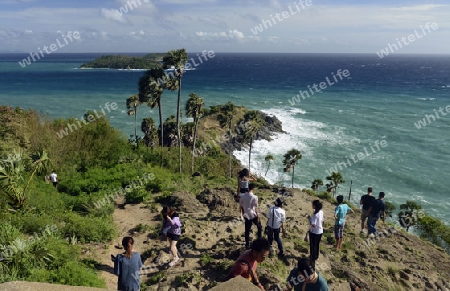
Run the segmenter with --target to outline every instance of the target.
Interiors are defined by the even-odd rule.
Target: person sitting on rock
[[[265,260],[269,254],[270,245],[268,241],[264,238],[258,238],[252,242],[250,249],[245,251],[236,261],[227,277],[227,280],[239,276],[241,276],[250,281],[262,290],[265,290],[260,282],[256,273],[257,265]]]

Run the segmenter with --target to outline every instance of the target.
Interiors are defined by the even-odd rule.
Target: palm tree
[[[160,82],[164,77],[164,72],[162,68],[154,68],[145,72],[143,77],[140,78],[139,83],[139,98],[141,103],[145,103],[152,108],[158,107],[159,113],[160,141],[161,151],[161,155],[160,159],[162,164],[162,158],[164,142],[164,131],[162,111],[162,106],[161,102],[163,90],[163,86]]]
[[[346,182],[344,181],[341,173],[339,172],[332,172],[331,175],[326,177],[327,180],[330,181],[330,184],[327,184],[328,189],[330,192],[333,191],[333,197],[334,197],[337,190],[338,185]]]
[[[184,73],[184,67],[188,59],[188,57],[185,48],[182,49],[169,51],[167,55],[163,59],[164,64],[169,67],[174,66],[177,78],[176,88],[178,89],[178,96],[176,118],[177,128],[177,132],[179,151],[179,172],[181,173],[181,144],[180,121],[180,115],[181,93],[181,80]]]
[[[40,150],[30,156],[31,162],[24,155],[24,151],[20,149],[2,160],[0,164],[0,195],[5,197],[13,207],[21,209],[24,205],[27,198],[27,190],[35,174],[41,174],[47,171],[51,163],[46,152],[44,150]],[[26,172],[31,172],[30,177],[26,181]]]
[[[323,186],[323,181],[320,179],[315,179],[312,183],[311,188],[315,191],[317,192],[320,186]]]
[[[243,140],[249,142],[249,164],[248,169],[250,172],[251,156],[252,144],[258,132],[265,124],[265,120],[261,118],[259,112],[255,110],[252,110],[247,112],[244,116],[244,121],[245,127],[246,129],[244,133]]]
[[[271,160],[272,162],[274,159],[273,155],[269,155],[271,154],[267,155],[266,154],[265,161],[268,163],[267,168],[265,173],[265,177],[266,176],[270,167]]]
[[[144,142],[147,147],[149,147],[149,146],[153,149],[157,143],[158,137],[157,131],[155,127],[154,120],[150,117],[143,119],[143,120],[141,124],[141,129],[144,133]]]
[[[138,148],[138,144],[137,127],[137,107],[140,103],[139,99],[139,95],[133,95],[126,99],[126,106],[128,110],[128,115],[134,115],[135,119],[135,126],[134,124],[135,130],[135,136],[136,148]]]
[[[228,102],[228,103],[222,106],[221,105],[219,116],[218,114],[218,119],[221,127],[225,127],[228,128],[228,136],[229,140],[228,144],[229,166],[229,176],[231,179],[231,158],[232,148],[231,150],[232,142],[232,134],[231,130],[233,122],[233,118],[236,113],[236,109],[234,104],[232,102]]]
[[[191,170],[191,174],[195,173],[194,172],[194,164],[195,150],[197,134],[197,129],[199,120],[202,114],[202,108],[204,104],[203,99],[198,96],[197,94],[193,93],[191,93],[188,100],[187,101],[185,109],[187,113],[187,117],[191,117],[194,119],[195,127],[194,125],[193,139],[192,160]]]
[[[283,166],[284,164],[286,166],[285,171],[288,173],[291,167],[293,169],[292,174],[292,187],[293,189],[294,181],[295,165],[302,157],[299,150],[295,149],[291,149],[284,155]]]

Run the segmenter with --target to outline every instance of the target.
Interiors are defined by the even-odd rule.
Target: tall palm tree
[[[222,106],[221,105],[219,116],[218,114],[218,119],[221,126],[221,127],[225,127],[228,128],[228,136],[229,140],[228,144],[229,166],[229,176],[231,179],[231,168],[232,138],[232,133],[231,129],[233,124],[233,118],[236,113],[236,109],[234,104],[233,103],[229,101],[229,102]]]
[[[249,142],[249,164],[248,168],[250,172],[251,164],[251,155],[252,145],[257,133],[265,124],[265,120],[260,116],[259,112],[255,110],[252,110],[247,112],[244,116],[245,131],[244,132],[243,140]]]
[[[0,195],[7,199],[13,207],[19,208],[23,208],[27,198],[27,190],[35,174],[41,174],[47,171],[51,163],[46,152],[44,150],[40,150],[30,156],[31,161],[24,156],[24,152],[20,149],[2,160],[0,164]],[[32,172],[27,181],[26,176],[26,172]]]
[[[266,155],[265,160],[267,163],[267,168],[265,173],[265,177],[266,176],[270,167],[271,161],[275,160],[274,159],[273,155],[269,154],[270,155]]]
[[[197,94],[193,93],[191,93],[187,101],[185,109],[187,114],[186,113],[187,117],[191,117],[194,119],[195,127],[194,125],[193,139],[192,160],[191,170],[191,174],[193,174],[194,170],[194,166],[195,150],[197,134],[197,129],[199,120],[202,114],[202,110],[204,103],[203,104],[203,99],[198,96]]]
[[[327,180],[330,181],[329,187],[328,187],[330,192],[333,191],[333,197],[334,197],[337,190],[338,185],[344,183],[346,183],[345,182],[341,173],[339,172],[332,172],[331,175],[326,177]]]
[[[163,85],[158,81],[164,78],[164,72],[162,68],[155,68],[147,71],[146,72],[143,77],[140,78],[139,83],[139,99],[141,103],[146,103],[149,107],[153,108],[158,107],[159,113],[159,124],[161,132],[160,135],[160,142],[161,150],[164,145],[163,117],[162,114],[162,106],[161,102],[163,90]]]
[[[139,95],[136,94],[131,96],[126,100],[126,106],[128,110],[128,115],[134,115],[135,119],[135,123],[134,127],[135,131],[135,137],[136,147],[138,147],[137,125],[137,106],[140,104]]]
[[[294,181],[295,165],[302,157],[299,150],[295,149],[290,149],[284,156],[283,165],[287,166],[285,167],[286,171],[291,168],[293,169],[292,174],[292,187],[293,189]]]
[[[174,66],[176,74],[177,80],[178,97],[177,104],[176,120],[177,126],[177,132],[179,151],[179,172],[181,173],[181,144],[180,121],[180,116],[181,94],[181,80],[184,73],[184,67],[188,59],[188,56],[185,49],[182,49],[169,51],[167,55],[163,59],[164,64],[169,67]]]

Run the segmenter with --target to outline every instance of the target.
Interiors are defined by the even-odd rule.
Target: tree
[[[274,159],[273,155],[269,154],[270,155],[266,155],[265,160],[267,163],[267,168],[265,173],[265,177],[266,176],[270,167],[271,161],[275,160]]]
[[[169,51],[167,57],[166,55],[163,59],[164,64],[169,67],[174,66],[177,78],[176,87],[178,90],[178,96],[176,118],[179,153],[179,172],[181,173],[181,144],[180,121],[180,115],[181,93],[181,80],[184,73],[184,67],[188,59],[188,57],[185,48],[182,49]],[[170,88],[175,89],[172,85]]]
[[[233,118],[236,113],[236,109],[234,104],[231,102],[229,102],[224,105],[220,107],[220,112],[218,115],[218,119],[221,126],[221,127],[225,127],[228,128],[228,136],[229,140],[228,144],[229,166],[229,177],[231,178],[232,174],[231,173],[231,168],[232,138],[232,133],[231,129],[233,124]]]
[[[323,186],[323,181],[320,179],[315,179],[312,183],[311,188],[315,191],[317,192],[320,186]]]
[[[406,229],[408,233],[410,227],[412,226],[416,226],[418,222],[418,215],[419,211],[423,208],[417,203],[412,201],[406,201],[406,203],[399,206],[400,211],[398,214],[399,224]]]
[[[265,120],[261,118],[260,113],[256,110],[252,110],[245,113],[244,118],[244,123],[245,129],[243,137],[244,142],[248,142],[249,144],[249,163],[248,168],[250,172],[251,169],[251,155],[252,145],[255,138],[258,132],[265,124]]]
[[[141,124],[141,130],[143,131],[144,135],[144,144],[148,147],[154,148],[158,141],[158,136],[157,131],[155,127],[154,120],[150,117],[143,119],[143,120]]]
[[[188,101],[187,99],[186,108],[186,115],[193,118],[195,123],[193,135],[192,161],[191,170],[191,174],[195,173],[194,172],[194,166],[195,150],[197,134],[197,129],[199,120],[202,114],[202,108],[204,104],[203,99],[198,96],[198,95],[194,93],[190,93]]]
[[[46,172],[51,164],[47,154],[44,150],[40,150],[33,154],[28,158],[24,156],[24,151],[21,149],[1,160],[0,169],[0,195],[6,198],[12,207],[20,209],[23,208],[28,195],[27,190],[35,174],[41,174]],[[27,172],[31,173],[27,180]]]
[[[325,186],[327,186],[327,191],[332,192],[333,192],[333,198],[337,190],[338,185],[341,184],[345,183],[345,181],[344,181],[341,173],[339,172],[332,172],[331,175],[326,177],[327,180],[331,182]]]
[[[146,71],[143,77],[140,78],[139,83],[139,99],[141,103],[146,103],[149,107],[153,108],[158,107],[159,111],[159,126],[161,131],[160,138],[160,142],[161,150],[164,145],[164,138],[163,121],[161,100],[163,91],[163,87],[159,80],[162,80],[164,77],[164,72],[162,68],[157,68]]]
[[[283,165],[287,166],[285,168],[286,173],[287,171],[288,173],[291,167],[293,169],[292,174],[292,189],[294,186],[294,180],[295,166],[298,161],[299,160],[303,157],[302,156],[299,150],[295,149],[291,149],[285,154],[284,155]]]
[[[128,115],[134,115],[135,119],[135,123],[134,127],[135,131],[135,137],[136,147],[138,147],[137,125],[137,107],[140,103],[139,99],[139,95],[133,95],[126,99],[126,106],[128,110]]]

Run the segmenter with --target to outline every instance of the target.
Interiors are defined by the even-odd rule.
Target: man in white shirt
[[[258,214],[258,197],[252,193],[255,187],[254,184],[249,184],[249,192],[240,194],[240,207],[241,213],[244,217],[245,223],[245,245],[246,249],[250,249],[250,232],[253,223],[257,226],[257,234],[258,238],[262,236],[262,226]]]
[[[53,170],[49,177],[50,177],[51,182],[52,182],[54,187],[56,188],[58,183],[57,176],[57,175],[54,170]]]
[[[282,230],[283,237],[285,235],[285,231],[284,224],[286,217],[285,210],[281,208],[284,202],[278,197],[275,202],[275,206],[272,206],[267,213],[268,223],[270,230],[268,234],[268,239],[270,246],[272,245],[274,238],[277,243],[279,251],[278,255],[280,258],[284,256],[284,253],[281,239],[280,238],[280,230]],[[272,246],[270,252],[270,256],[273,256],[273,251]]]

